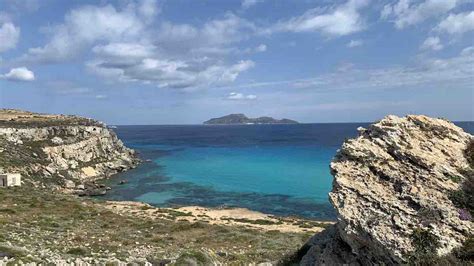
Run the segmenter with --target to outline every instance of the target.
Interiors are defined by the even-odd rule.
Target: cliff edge
[[[124,146],[112,130],[108,129],[105,124],[94,120],[75,116],[59,115],[49,115],[9,109],[1,109],[0,114],[0,171],[7,172],[17,172],[22,174],[24,183],[39,187],[61,187],[71,189],[86,182],[104,178],[114,174],[134,167],[139,163],[134,151]]]
[[[395,265],[409,263],[446,256],[459,248],[467,241],[474,230],[472,219],[472,200],[473,171],[466,153],[468,147],[473,150],[473,136],[446,120],[412,115],[402,118],[390,115],[366,129],[359,128],[359,136],[344,143],[331,163],[331,171],[334,177],[333,188],[329,195],[330,200],[338,214],[338,221],[335,226],[313,237],[305,247],[308,251],[301,261],[301,265]],[[471,191],[463,192],[467,185]]]

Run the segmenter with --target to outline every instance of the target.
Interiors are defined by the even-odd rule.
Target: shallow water
[[[115,130],[126,145],[137,150],[146,161],[136,169],[120,174],[107,181],[113,188],[106,197],[110,199],[143,201],[158,206],[195,205],[215,207],[223,205],[241,207],[272,214],[286,216],[291,215],[317,219],[334,219],[335,215],[327,196],[332,184],[332,177],[329,170],[329,163],[344,139],[356,136],[358,126],[368,126],[363,123],[342,124],[257,125],[222,126],[120,126]],[[460,123],[469,133],[474,131],[474,123]],[[127,180],[126,184],[118,186],[118,180]]]

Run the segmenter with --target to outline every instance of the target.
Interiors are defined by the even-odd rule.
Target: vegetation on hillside
[[[108,262],[116,258],[125,261],[144,262],[139,258],[145,258],[151,263],[169,262],[178,264],[185,261],[204,264],[208,261],[236,264],[242,264],[276,261],[298,250],[312,234],[310,233],[284,233],[277,231],[254,230],[241,226],[231,226],[211,225],[201,221],[189,222],[184,220],[178,215],[171,219],[148,219],[132,214],[118,214],[104,207],[104,202],[90,199],[80,199],[71,195],[54,194],[49,191],[35,190],[25,187],[0,189],[0,252],[23,262],[38,262],[59,258],[73,260],[78,257],[91,262]]]

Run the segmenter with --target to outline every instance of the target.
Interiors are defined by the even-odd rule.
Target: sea
[[[333,179],[330,173],[329,163],[345,139],[355,137],[359,126],[368,127],[368,123],[330,123],[324,124],[264,125],[168,125],[118,126],[114,130],[125,145],[136,150],[144,161],[139,167],[117,175],[105,182],[112,188],[105,197],[111,200],[139,201],[162,207],[173,207],[195,205],[207,207],[241,207],[279,216],[292,216],[318,220],[333,220],[337,217],[328,199]],[[474,122],[457,122],[466,132],[474,133]]]

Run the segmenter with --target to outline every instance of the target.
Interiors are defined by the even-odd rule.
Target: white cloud
[[[447,85],[453,88],[472,88],[474,73],[474,47],[470,46],[462,50],[459,55],[449,58],[441,59],[435,58],[418,61],[416,65],[412,66],[397,66],[375,69],[364,69],[352,67],[343,71],[338,70],[331,73],[317,76],[312,78],[280,81],[259,82],[229,87],[233,89],[240,88],[246,88],[273,87],[281,85],[286,88],[291,87],[297,89],[312,89],[320,91],[348,90],[357,89],[368,89],[372,90],[400,88],[401,87],[414,89],[421,86],[442,86]]]
[[[474,11],[470,11],[472,12],[468,12],[456,14],[451,14],[446,18],[440,22],[436,29],[440,31],[449,33],[450,34],[461,34],[470,31],[474,30]]]
[[[261,44],[255,48],[255,51],[258,52],[265,52],[267,50],[267,46],[265,44]]]
[[[440,41],[439,37],[428,37],[422,44],[420,47],[420,49],[425,50],[432,50],[437,51],[443,49],[443,46]]]
[[[157,14],[161,12],[161,9],[157,2],[157,0],[140,0],[137,10],[138,10],[138,14],[143,17],[149,22],[153,21]]]
[[[241,54],[233,45],[255,30],[253,24],[231,13],[228,13],[221,18],[206,22],[201,27],[184,24],[175,24],[168,22],[163,23],[156,35],[140,42],[112,42],[105,45],[97,45],[92,49],[97,58],[87,63],[88,68],[91,72],[111,80],[116,80],[126,82],[142,82],[162,87],[185,89],[193,89],[213,85],[218,86],[233,82],[242,72],[246,71],[254,66],[254,62],[249,60],[241,60],[237,62],[228,62],[227,57],[230,53]],[[264,49],[262,45],[259,49]]]
[[[12,22],[7,22],[2,24],[0,28],[0,52],[4,52],[5,51],[13,48],[16,47],[20,34],[20,28],[15,26]]]
[[[18,67],[20,68],[15,68],[11,69],[8,73],[1,75],[0,74],[0,79],[5,79],[11,81],[31,81],[35,80],[35,76],[34,73],[25,67]]]
[[[397,29],[402,29],[408,26],[414,25],[424,21],[430,18],[438,16],[446,13],[456,7],[456,5],[461,1],[457,0],[425,0],[418,4],[413,3],[411,0],[400,0],[394,4],[389,4],[385,5],[381,13],[381,18],[388,20],[393,20]]]
[[[353,69],[346,72],[337,72],[317,77],[303,82],[299,81],[299,87],[302,87],[300,83],[306,83],[306,88],[319,88],[324,89],[328,88],[345,89],[353,89],[360,88],[369,89],[371,88],[376,89],[406,87],[414,88],[421,85],[428,85],[439,86],[442,84],[448,84],[453,87],[472,86],[474,74],[474,69],[472,66],[474,63],[474,53],[467,51],[457,56],[446,59],[431,59],[420,62],[418,65],[409,67],[395,67],[376,69],[369,69],[365,70],[359,69]]]
[[[273,27],[263,32],[268,33],[281,31],[294,32],[318,32],[330,36],[341,36],[346,35],[363,30],[365,27],[365,23],[360,13],[360,10],[368,5],[369,0],[349,0],[345,3],[334,8],[324,10],[320,8],[316,8],[309,10],[300,16],[292,18],[290,20],[278,23]]]
[[[254,66],[254,62],[249,60],[243,60],[235,64],[230,65],[220,64],[211,64],[204,62],[189,60],[190,61],[172,60],[163,60],[151,58],[144,58],[144,59],[129,63],[116,62],[112,60],[106,61],[97,61],[89,62],[88,66],[91,71],[106,78],[125,82],[138,81],[149,83],[154,83],[160,87],[178,88],[179,89],[196,88],[211,85],[221,85],[233,82],[238,76],[242,72],[246,71]]]
[[[246,94],[235,92],[230,92],[226,98],[228,100],[235,100],[239,101],[244,100],[256,100],[257,98],[257,96],[252,94],[244,95]]]
[[[352,40],[346,45],[348,48],[352,48],[360,46],[364,43],[363,42],[362,40]]]
[[[48,42],[43,46],[29,49],[28,53],[17,59],[15,63],[62,63],[79,57],[89,50],[92,51],[93,58],[85,62],[87,69],[110,82],[140,82],[161,87],[192,89],[211,85],[219,85],[233,82],[241,73],[253,67],[255,62],[249,60],[229,61],[228,54],[243,54],[234,45],[255,32],[255,25],[232,13],[227,13],[219,18],[207,21],[200,26],[184,24],[174,24],[169,22],[151,23],[160,11],[156,0],[138,0],[128,2],[123,8],[119,9],[109,4],[104,6],[82,6],[72,10],[65,15],[63,23],[46,28],[50,35]],[[259,46],[259,51],[264,50],[267,46]]]
[[[251,7],[259,3],[265,1],[263,0],[243,0],[241,5],[242,7],[242,8],[246,9]]]
[[[99,41],[112,41],[139,40],[144,34],[145,22],[138,16],[136,8],[129,8],[122,10],[117,10],[111,5],[101,7],[91,6],[85,6],[74,9],[65,16],[64,23],[59,25],[49,27],[47,30],[51,33],[51,37],[48,43],[42,47],[30,48],[27,54],[23,56],[23,60],[43,63],[60,62],[72,59],[77,56],[90,45]]]
[[[149,57],[153,55],[156,51],[156,47],[152,45],[147,45],[136,43],[110,43],[106,45],[100,45],[93,47],[92,51],[95,53],[104,57],[113,57],[134,58],[140,58]]]

